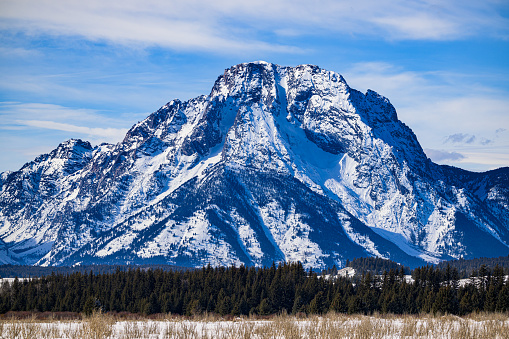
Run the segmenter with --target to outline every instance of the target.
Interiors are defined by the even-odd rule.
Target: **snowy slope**
[[[369,255],[385,257],[411,266],[452,258],[509,255],[509,196],[507,168],[480,174],[434,164],[424,154],[413,132],[399,120],[389,100],[370,90],[364,94],[350,88],[341,75],[310,65],[285,67],[263,62],[234,65],[217,79],[210,94],[184,102],[173,100],[134,126],[117,146],[105,144],[95,147],[80,140],[69,140],[47,155],[42,155],[16,172],[2,173],[0,199],[0,260],[39,265],[68,265],[78,263],[108,263],[161,262],[188,266],[245,264],[266,266],[274,261],[301,261],[307,267],[343,266],[346,259]]]

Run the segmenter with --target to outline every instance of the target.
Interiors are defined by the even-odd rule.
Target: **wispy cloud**
[[[462,133],[456,133],[458,134],[453,134],[448,136],[445,138],[445,142],[457,143],[461,143],[472,144],[476,139],[475,135],[466,134]]]
[[[136,119],[136,115],[129,116],[129,119],[125,119],[121,116],[110,117],[106,113],[90,109],[78,109],[53,104],[6,102],[0,102],[0,151],[0,172],[7,170],[17,170],[26,162],[31,160],[38,155],[49,152],[66,139],[79,138],[89,141],[93,144],[108,143],[116,143],[122,140],[128,129]]]
[[[509,167],[509,154],[505,153],[503,149],[493,149],[487,150],[483,149],[480,151],[466,151],[462,154],[466,157],[460,161],[461,167],[467,167],[472,170],[479,171],[484,171],[501,167]]]
[[[104,140],[113,141],[113,142],[121,140],[127,131],[127,129],[105,128],[92,127],[82,126],[78,126],[66,123],[62,123],[53,121],[29,120],[17,120],[18,123],[22,125],[35,127],[38,128],[57,130],[79,134],[95,137],[103,138]]]
[[[349,1],[325,0],[318,3],[301,0],[263,0],[254,2],[248,1],[220,0],[216,1],[160,0],[131,0],[120,3],[97,0],[80,1],[58,0],[37,1],[31,0],[4,0],[1,5],[0,18],[0,28],[28,32],[32,34],[45,33],[55,35],[80,36],[92,40],[102,40],[122,44],[155,45],[184,50],[196,49],[226,53],[249,51],[299,52],[299,48],[265,38],[268,33],[285,36],[306,35],[329,32],[378,37],[400,40],[450,40],[476,35],[509,37],[509,20],[502,15],[503,3],[495,1],[454,0],[441,3],[431,0],[418,1],[388,0],[373,1],[367,0]]]
[[[51,104],[29,103],[4,102],[0,104],[0,130],[41,129],[55,130],[73,133],[77,137],[85,137],[97,142],[119,142],[125,134],[131,122],[125,122],[118,118],[110,118],[93,110],[87,109],[75,109]],[[97,127],[98,120],[109,127]]]
[[[414,13],[410,15],[401,17],[396,16],[392,15],[379,18],[374,18],[372,21],[389,31],[390,35],[396,39],[438,40],[447,39],[460,38],[466,33],[461,31],[461,22],[457,22],[440,17],[433,16],[428,13]]]
[[[156,45],[181,50],[201,50],[237,52],[254,51],[268,51],[294,53],[299,51],[299,48],[265,41],[250,37],[245,31],[240,34],[223,23],[223,19],[226,19],[220,8],[213,6],[208,2],[199,3],[191,1],[127,1],[119,5],[115,3],[93,0],[87,2],[54,0],[46,1],[3,1],[0,16],[0,28],[26,32],[32,35],[48,34],[58,36],[78,36],[94,41],[106,41],[118,44],[148,46]]]
[[[424,151],[429,158],[435,162],[452,161],[458,161],[466,158],[464,155],[457,152],[451,152],[443,150],[428,149],[424,149]]]
[[[0,55],[1,55],[5,58],[28,58],[36,56],[40,56],[40,52],[34,49],[29,49],[17,47],[6,47],[0,46]]]

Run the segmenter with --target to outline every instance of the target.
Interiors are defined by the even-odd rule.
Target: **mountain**
[[[84,140],[70,140],[61,144],[49,154],[41,155],[17,171],[2,173],[0,179],[0,262],[45,265],[164,263],[182,266],[223,265],[269,265],[274,261],[301,261],[306,268],[343,267],[347,259],[368,256],[387,258],[412,267],[445,259],[509,255],[509,167],[479,174],[434,163],[427,158],[411,129],[399,120],[390,101],[370,89],[364,94],[349,87],[342,75],[311,65],[284,67],[264,62],[234,65],[218,77],[209,95],[185,101],[173,100],[131,128],[122,141],[115,145],[105,144],[94,147]]]

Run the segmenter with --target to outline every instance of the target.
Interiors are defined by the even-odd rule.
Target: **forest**
[[[465,259],[461,258],[457,260],[443,261],[435,266],[439,269],[445,269],[447,265],[456,268],[459,272],[460,278],[466,278],[470,275],[477,270],[483,265],[487,267],[493,267],[498,266],[504,269],[505,274],[508,275],[509,273],[509,256],[500,256],[502,257],[489,258],[485,257],[470,259]]]
[[[205,267],[193,270],[173,270],[133,268],[98,274],[93,272],[53,273],[44,277],[22,280],[16,279],[11,283],[4,283],[0,289],[0,314],[13,311],[52,312],[77,312],[89,314],[95,310],[144,314],[168,313],[182,315],[194,315],[208,312],[223,315],[268,315],[285,311],[292,314],[323,314],[330,310],[335,312],[370,314],[374,312],[400,314],[437,313],[462,315],[478,311],[501,312],[509,311],[509,283],[505,278],[503,268],[497,265],[493,269],[483,265],[471,276],[466,284],[460,284],[458,270],[450,265],[441,270],[429,265],[412,270],[412,282],[405,280],[405,268],[385,270],[381,275],[368,272],[354,278],[330,277],[311,271],[306,271],[300,263],[284,263],[263,268],[247,267]]]

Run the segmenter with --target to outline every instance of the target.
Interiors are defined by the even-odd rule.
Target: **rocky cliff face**
[[[425,156],[413,132],[397,118],[396,111],[387,99],[370,90],[365,94],[350,88],[341,75],[310,65],[284,67],[263,62],[239,64],[227,70],[216,81],[210,94],[184,102],[173,100],[130,129],[121,143],[94,147],[80,140],[69,140],[49,154],[41,156],[18,171],[1,174],[0,212],[0,259],[6,262],[46,265],[69,265],[79,263],[131,263],[152,262],[191,266],[245,264],[268,265],[275,261],[301,261],[307,267],[343,266],[346,259],[370,255],[385,257],[412,266],[448,258],[508,255],[509,251],[509,168],[483,173],[476,173],[434,164]]]

